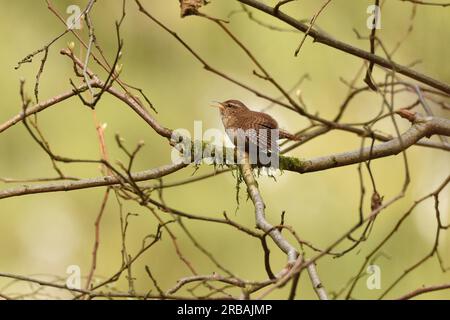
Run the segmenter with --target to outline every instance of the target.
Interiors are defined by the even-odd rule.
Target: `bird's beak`
[[[224,107],[223,103],[217,101],[213,101],[214,104],[209,105],[212,107],[218,108],[222,110],[224,109]]]

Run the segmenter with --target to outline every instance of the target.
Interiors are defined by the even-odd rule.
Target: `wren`
[[[280,129],[276,120],[268,114],[261,112],[251,111],[243,102],[236,100],[228,100],[223,102],[218,102],[218,106],[223,124],[228,135],[238,149],[244,150],[248,153],[252,148],[259,153],[278,153],[278,145],[276,140],[281,139],[285,139],[299,141],[300,138],[284,130]]]

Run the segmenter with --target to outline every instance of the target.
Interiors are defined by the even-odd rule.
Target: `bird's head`
[[[221,115],[228,114],[226,115],[233,114],[239,114],[243,112],[249,111],[249,110],[245,105],[245,104],[240,101],[236,100],[227,100],[223,102],[217,102],[217,106],[220,110]]]

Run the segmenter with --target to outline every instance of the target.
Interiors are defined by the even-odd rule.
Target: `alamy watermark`
[[[221,130],[214,128],[209,128],[203,132],[202,121],[194,121],[194,136],[186,129],[177,129],[173,131],[171,140],[174,147],[171,156],[172,162],[176,163],[181,161],[187,164],[192,163],[201,164],[199,163],[214,164],[242,164],[248,156],[248,160],[250,164],[257,164],[264,167],[279,169],[279,148],[278,144],[279,136],[279,129],[261,129],[257,130],[253,129],[244,130],[239,128],[231,129],[227,129],[226,133],[230,142],[230,148],[224,142],[224,136]]]
[[[66,13],[71,15],[66,19],[66,25],[69,30],[74,30],[74,29],[78,30],[82,28],[81,21],[82,16],[82,12],[81,8],[77,5],[69,5],[66,10]]]
[[[81,268],[77,265],[69,265],[66,270],[66,272],[68,276],[66,280],[66,284],[67,288],[80,290],[81,288]]]
[[[368,17],[366,22],[367,28],[371,30],[376,29],[381,29],[381,9],[379,6],[375,5],[371,5],[367,7],[367,12],[370,16]]]
[[[366,285],[369,290],[377,290],[381,289],[381,268],[377,265],[369,265],[366,270],[368,274],[370,274],[366,281]]]

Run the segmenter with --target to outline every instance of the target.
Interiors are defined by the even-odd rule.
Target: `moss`
[[[215,164],[216,165],[226,165],[232,168],[236,165],[226,163],[226,154],[234,154],[234,161],[238,160],[236,158],[235,149],[223,147],[222,151],[221,149],[222,154],[216,154],[215,149],[217,147],[207,142],[202,141],[201,144],[201,150],[197,149],[197,153],[201,151],[200,158],[204,155],[203,151],[207,150],[208,152],[213,158],[218,157],[223,157],[222,161]],[[279,169],[281,170],[292,171],[302,173],[307,165],[306,161],[293,157],[281,156],[280,154],[279,161]],[[194,143],[192,149],[192,153],[194,156]]]
[[[305,161],[292,157],[280,156],[279,162],[280,170],[284,170],[300,172],[301,173],[305,167]]]

